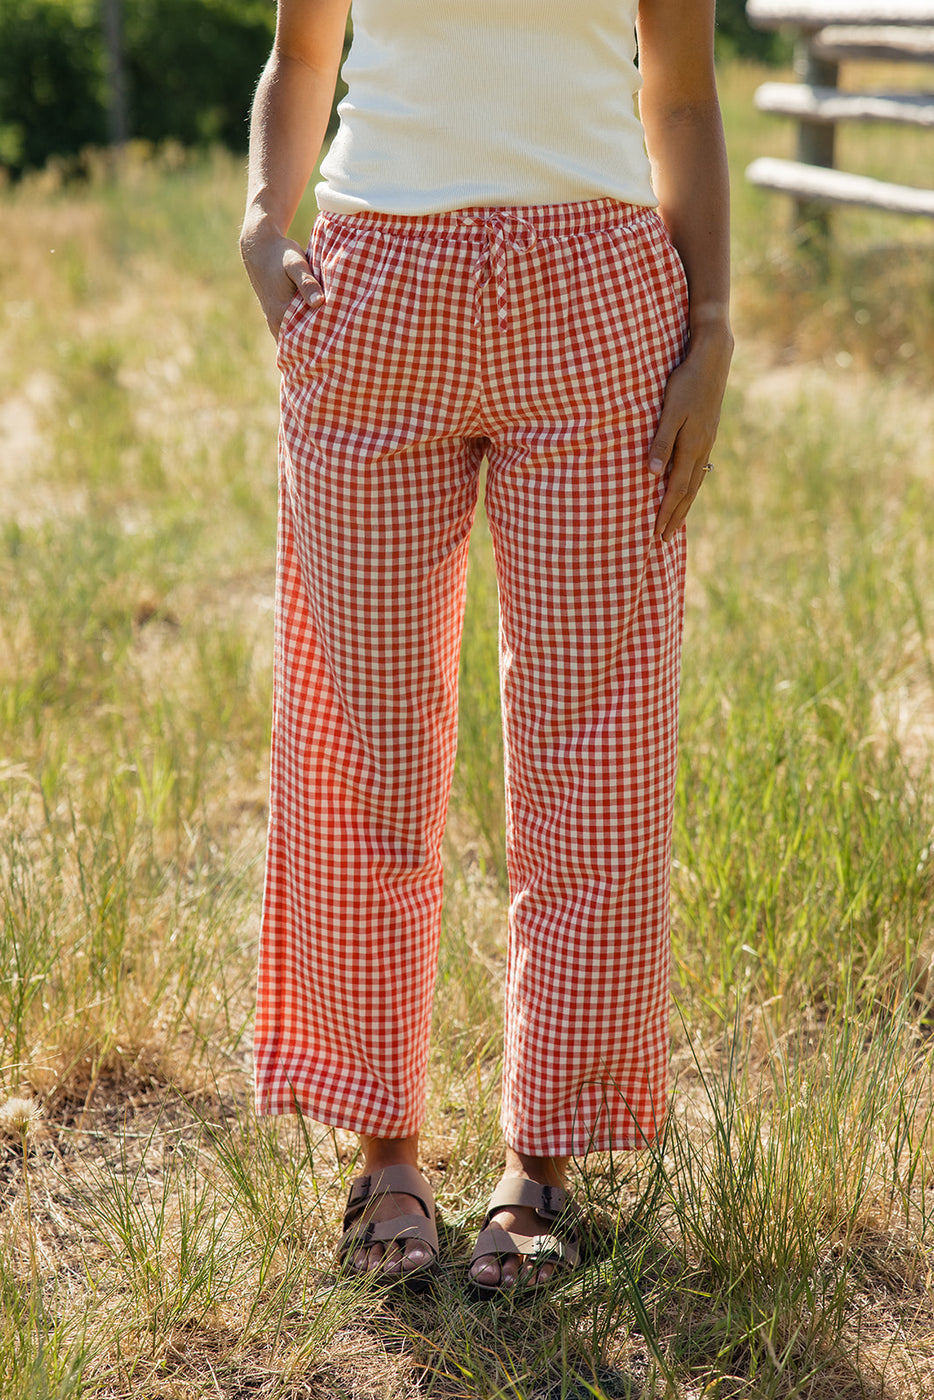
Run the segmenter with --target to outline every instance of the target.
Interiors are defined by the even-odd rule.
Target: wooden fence
[[[796,223],[825,229],[827,205],[859,205],[899,213],[934,217],[934,189],[896,184],[835,169],[835,127],[840,121],[887,122],[934,129],[934,92],[843,91],[837,87],[840,62],[851,59],[886,62],[934,63],[934,0],[747,0],[747,17],[759,28],[793,27],[797,32],[794,83],[765,82],[756,92],[755,101],[759,110],[795,118],[798,123],[797,160],[758,158],[747,168],[747,178],[757,185],[793,196]],[[932,142],[932,170],[934,174],[934,146]]]

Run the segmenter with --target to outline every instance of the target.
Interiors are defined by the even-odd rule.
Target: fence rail
[[[921,128],[934,127],[934,92],[843,91],[838,88],[839,64],[844,60],[934,62],[934,0],[746,0],[749,22],[760,28],[792,27],[798,31],[795,52],[795,83],[764,83],[754,97],[759,110],[798,119],[797,160],[756,159],[745,172],[752,183],[795,198],[795,222],[826,232],[826,207],[834,205],[860,205],[890,212],[934,217],[934,190],[897,184],[834,169],[835,127],[840,121],[887,122]]]

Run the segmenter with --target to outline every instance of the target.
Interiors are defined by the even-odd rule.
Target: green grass
[[[755,153],[781,153],[789,131],[750,107],[757,71],[735,63],[722,75],[734,170],[737,360],[711,476],[692,520],[675,850],[672,1111],[660,1142],[642,1155],[578,1163],[576,1185],[595,1222],[594,1257],[574,1283],[529,1307],[468,1303],[463,1264],[501,1157],[497,1118],[505,912],[495,590],[485,523],[475,529],[462,663],[461,741],[446,851],[449,872],[423,1160],[441,1206],[445,1264],[435,1299],[404,1302],[334,1280],[332,1249],[356,1144],[313,1123],[256,1120],[248,1097],[254,965],[265,831],[275,512],[276,383],[271,345],[235,255],[243,172],[233,159],[131,161],[121,180],[63,189],[43,175],[0,197],[0,594],[0,862],[4,892],[0,1015],[0,1391],[11,1399],[297,1396],[611,1400],[621,1397],[919,1397],[934,1393],[934,1315],[932,1311],[934,915],[932,549],[930,228],[855,214],[834,215],[834,248],[824,276],[792,251],[784,203],[743,185],[741,171]],[[20,1095],[43,1113],[18,1128],[1,1105]],[[899,177],[923,183],[919,154],[906,145]],[[859,152],[869,163],[885,156],[881,132]]]

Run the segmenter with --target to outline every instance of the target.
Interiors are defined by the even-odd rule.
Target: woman
[[[242,257],[278,347],[283,377],[272,792],[256,1038],[257,1103],[263,1112],[302,1112],[359,1133],[366,1170],[352,1187],[340,1252],[350,1268],[421,1286],[438,1260],[432,1196],[416,1166],[441,897],[440,847],[454,757],[457,665],[469,534],[482,458],[499,585],[510,895],[503,1114],[506,1166],[469,1266],[470,1285],[484,1294],[565,1274],[578,1261],[578,1229],[565,1187],[569,1157],[648,1143],[664,1115],[668,1030],[668,897],[686,517],[708,469],[729,362],[727,173],[713,66],[713,0],[637,0],[594,0],[586,9],[544,0],[357,0],[340,129],[320,172],[319,216],[307,255],[286,234],[326,133],[349,0],[280,0],[276,42],[255,97]]]

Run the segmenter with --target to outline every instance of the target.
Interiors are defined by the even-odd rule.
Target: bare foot
[[[429,1246],[418,1239],[388,1244],[378,1242],[356,1250],[353,1255],[353,1269],[359,1274],[381,1272],[391,1277],[397,1277],[431,1265],[434,1255]],[[384,1192],[376,1195],[357,1219],[362,1223],[391,1221],[401,1216],[425,1214],[422,1204],[413,1196],[403,1193]]]
[[[382,1273],[393,1279],[424,1269],[434,1261],[434,1251],[424,1241],[414,1239],[394,1243],[376,1242],[353,1251],[352,1267],[357,1274]],[[417,1169],[417,1136],[401,1139],[385,1139],[361,1137],[366,1173],[374,1175],[385,1168],[402,1165]],[[357,1223],[383,1223],[408,1215],[428,1217],[422,1202],[412,1195],[403,1192],[379,1191],[365,1205],[357,1218]],[[426,1196],[431,1199],[431,1189],[425,1181]]]
[[[482,1255],[471,1264],[469,1274],[471,1280],[485,1288],[510,1288],[518,1284],[543,1284],[552,1278],[558,1265],[552,1260],[536,1264],[520,1254]],[[538,1158],[516,1153],[507,1148],[507,1161],[502,1181],[518,1178],[566,1189],[567,1158]],[[503,1229],[520,1235],[541,1236],[549,1233],[549,1227],[531,1207],[505,1207],[495,1211],[491,1221]]]

